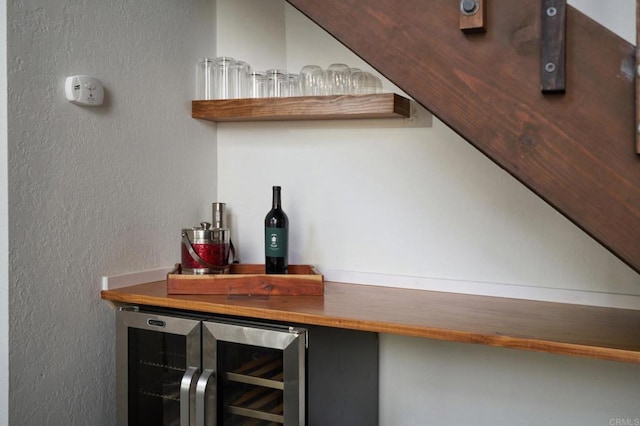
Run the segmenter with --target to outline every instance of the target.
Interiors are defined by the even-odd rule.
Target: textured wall
[[[216,197],[216,168],[215,125],[190,119],[194,66],[196,58],[214,53],[213,2],[206,0],[124,0],[112,1],[90,0],[8,1],[9,168],[10,332],[10,423],[18,425],[73,424],[89,425],[114,424],[114,310],[99,298],[99,277],[166,266],[179,260],[180,228],[191,226],[210,215],[210,204]],[[93,74],[106,86],[106,104],[100,108],[78,107],[64,100],[64,77],[73,74]]]
[[[8,362],[9,323],[8,300],[9,296],[8,283],[9,274],[8,269],[8,195],[7,190],[8,186],[7,177],[7,99],[6,56],[6,2],[0,8],[0,141],[0,425],[8,425],[8,407],[9,379]]]

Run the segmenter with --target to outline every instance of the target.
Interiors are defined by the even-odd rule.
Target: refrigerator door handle
[[[206,368],[198,380],[196,387],[196,426],[201,426],[214,425],[216,416],[216,390],[214,385],[213,391],[207,394],[207,390],[210,380],[213,379],[215,384],[215,371]],[[214,412],[209,413],[210,409]]]
[[[191,401],[192,389],[194,386],[195,380],[198,374],[199,369],[196,367],[188,367],[181,381],[180,390],[180,426],[190,426],[191,416]]]

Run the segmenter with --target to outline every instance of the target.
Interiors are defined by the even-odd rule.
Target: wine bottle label
[[[267,257],[285,257],[287,253],[287,228],[276,228],[266,227],[265,230],[265,253]]]

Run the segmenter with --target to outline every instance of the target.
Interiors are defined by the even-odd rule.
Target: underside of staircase
[[[456,0],[286,0],[377,70],[502,168],[560,212],[636,271],[640,273],[640,159],[635,149],[635,47],[569,5],[566,12],[566,90],[564,94],[542,94],[541,89],[541,32],[542,6],[540,0],[486,0],[486,32],[466,33],[460,30],[460,3]]]

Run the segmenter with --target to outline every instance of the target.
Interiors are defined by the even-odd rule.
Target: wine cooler
[[[305,327],[260,323],[232,318],[207,317],[202,314],[145,310],[135,307],[123,307],[116,312],[117,425],[257,425],[282,425],[291,426],[320,424],[377,424],[377,336],[373,333],[339,331],[318,327]],[[309,342],[317,338],[317,350],[309,348]]]

